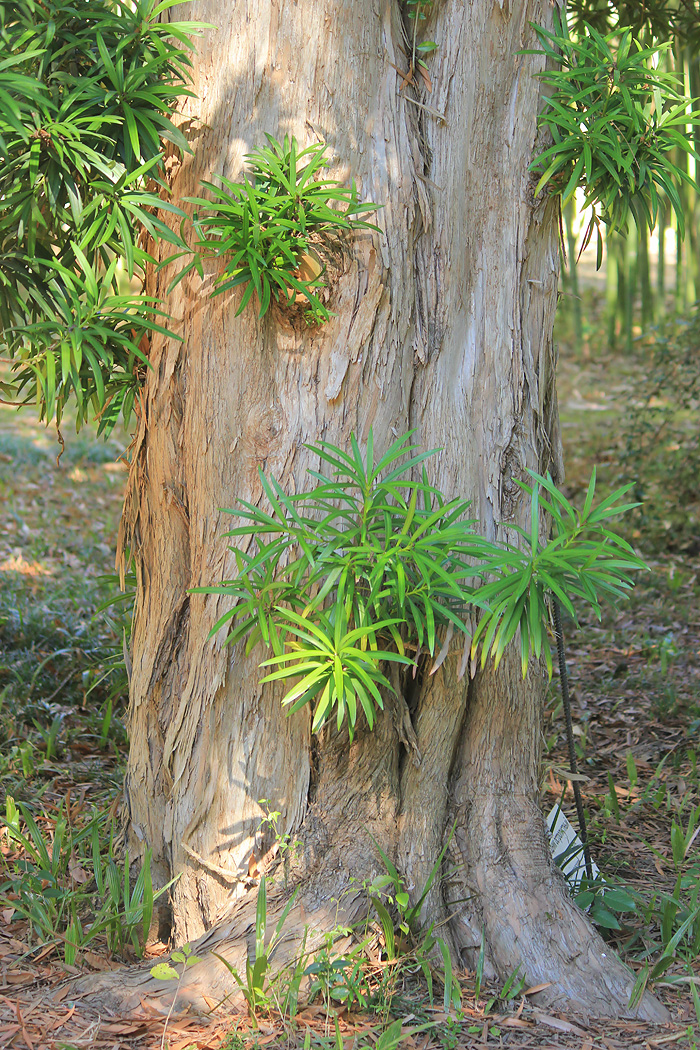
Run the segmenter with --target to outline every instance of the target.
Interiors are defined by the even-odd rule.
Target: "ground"
[[[648,964],[649,979],[673,1015],[666,1027],[619,1022],[593,1024],[575,1016],[545,1016],[529,1002],[527,990],[492,986],[468,972],[461,974],[462,1018],[445,1015],[438,981],[432,1006],[409,958],[400,964],[386,962],[376,940],[364,976],[372,1010],[327,1008],[321,996],[283,1021],[262,1009],[257,1030],[247,1017],[216,1009],[207,1023],[200,1018],[170,1019],[145,1015],[127,1018],[94,1016],[89,999],[73,999],[66,975],[120,966],[137,952],[122,924],[108,923],[92,941],[70,917],[74,913],[88,927],[97,880],[103,880],[103,899],[109,899],[108,856],[124,881],[118,821],[120,775],[126,743],[123,727],[124,673],[118,662],[125,616],[118,605],[96,614],[97,607],[114,593],[114,581],[99,578],[110,573],[126,467],[115,459],[126,440],[119,434],[107,445],[63,430],[67,448],[58,465],[56,433],[3,406],[0,410],[0,488],[5,526],[0,542],[0,806],[7,796],[31,805],[37,821],[27,847],[49,846],[33,877],[25,871],[28,854],[4,829],[0,836],[3,869],[0,873],[0,1045],[33,1050],[90,1046],[111,1048],[292,1046],[390,1049],[399,1038],[388,1014],[402,1021],[401,1047],[418,1048],[468,1046],[612,1048],[696,1044],[700,1022],[700,959],[700,779],[696,754],[700,715],[700,637],[698,561],[692,542],[664,542],[663,512],[650,545],[642,517],[625,524],[627,536],[645,551],[650,566],[629,603],[581,626],[565,625],[577,747],[593,857],[609,882],[625,887],[631,910],[606,917],[621,927],[610,931],[611,944],[638,973]],[[579,357],[567,352],[564,322],[560,371],[560,403],[567,464],[567,495],[576,496],[597,461],[603,486],[615,484],[619,474],[620,420],[629,413],[633,386],[646,369],[643,346],[633,358],[613,357],[591,335]],[[563,796],[564,809],[575,819],[557,678],[549,691],[541,804],[547,810]],[[141,918],[132,885],[125,894],[118,879],[107,920],[130,915],[136,947]],[[165,950],[154,927],[146,953],[155,959]],[[689,514],[687,528],[690,537],[698,522]],[[65,828],[63,847],[51,846]]]

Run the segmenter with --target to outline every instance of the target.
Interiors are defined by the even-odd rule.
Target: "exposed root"
[[[549,984],[540,996],[545,1003],[593,1017],[628,1016],[658,1022],[668,1020],[667,1010],[648,992],[636,1007],[629,1007],[635,977],[596,932],[584,913],[572,901],[563,877],[552,861],[543,817],[536,800],[539,751],[532,743],[540,740],[540,700],[534,677],[524,682],[513,654],[507,654],[497,672],[491,668],[478,676],[468,712],[453,788],[453,812],[456,823],[454,849],[458,872],[449,890],[451,900],[461,901],[452,927],[473,966],[474,930],[482,931],[494,970],[505,980],[517,967],[531,986]]]
[[[92,1002],[107,1010],[121,1013],[135,1011],[145,1007],[165,1015],[171,1010],[174,1017],[187,1013],[207,1016],[218,1006],[245,1007],[244,996],[226,964],[236,970],[245,983],[246,958],[255,959],[255,924],[256,898],[252,894],[235,903],[230,916],[191,945],[192,954],[200,959],[185,970],[180,982],[152,977],[153,960],[120,970],[81,977],[72,984],[77,995],[89,995]],[[309,954],[321,947],[328,932],[342,926],[353,918],[355,910],[350,900],[341,915],[336,907],[322,908],[312,914],[300,903],[295,903],[285,920],[283,931],[270,957],[270,975],[282,971],[296,960],[302,943]],[[267,918],[268,941],[284,909],[288,893],[269,903]],[[339,935],[337,948],[340,955],[349,946],[349,938]],[[181,965],[172,963],[179,970]]]

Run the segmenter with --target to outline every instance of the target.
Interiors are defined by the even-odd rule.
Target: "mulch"
[[[186,1015],[170,1019],[163,1042],[165,1019],[144,1002],[142,1010],[127,1016],[97,1014],[87,998],[73,998],[64,974],[47,965],[43,975],[31,975],[28,968],[22,971],[5,970],[0,999],[0,1047],[12,1047],[18,1050],[81,1050],[88,1047],[98,1050],[154,1050],[162,1044],[170,1050],[221,1050],[233,1032],[238,1032],[242,1046],[303,1045],[307,1028],[318,1037],[335,1037],[335,1025],[323,1006],[306,1007],[297,1014],[294,1030],[261,1018],[256,1031],[245,1014],[222,1013],[209,1019]],[[467,1002],[463,1024],[452,1029],[453,1046],[472,1048],[516,1047],[543,1050],[556,1047],[574,1050],[650,1048],[690,1046],[691,1007],[663,997],[673,1014],[673,1021],[663,1026],[623,1020],[595,1021],[540,1011],[523,999],[509,1016],[491,1012],[487,1017]],[[351,1014],[340,1012],[337,1023],[345,1048],[373,1046],[378,1034],[378,1018]],[[444,1050],[445,1040],[437,1030],[412,1034],[411,1029],[421,1025],[411,1013],[402,1018],[403,1037],[400,1045],[408,1050]],[[445,1021],[447,1015],[435,1008],[432,1020]]]
[[[0,929],[0,1046],[20,1050],[81,1050],[88,1047],[98,1050],[155,1050],[162,1046],[172,1050],[222,1050],[233,1033],[238,1033],[237,1047],[303,1046],[305,1033],[310,1029],[312,1046],[326,1036],[326,1046],[335,1046],[335,1022],[322,1004],[300,1009],[293,1027],[262,1017],[256,1031],[247,1015],[222,1009],[213,1011],[210,1017],[174,1015],[167,1023],[151,1002],[143,1002],[140,1011],[126,1015],[98,1013],[89,996],[75,996],[71,989],[71,968],[57,961],[53,946],[28,958],[25,922],[15,922]],[[657,989],[673,1018],[666,1026],[626,1020],[595,1021],[561,1013],[547,1013],[535,1007],[526,997],[510,1003],[508,1013],[490,1012],[484,1016],[484,1003],[499,991],[495,985],[484,987],[479,1004],[469,997],[473,989],[473,974],[461,974],[464,993],[464,1020],[445,1034],[448,1017],[440,1008],[430,1008],[427,1015],[440,1026],[430,1031],[413,1032],[422,1022],[410,1013],[401,1018],[404,1034],[400,1045],[408,1050],[445,1050],[447,1036],[452,1037],[449,1046],[472,1048],[514,1047],[541,1050],[553,1048],[622,1050],[693,1045],[688,1033],[696,1018],[689,998],[683,1001],[670,989]],[[379,1031],[379,1017],[340,1011],[337,1015],[340,1034],[346,1049],[373,1047]],[[84,969],[105,969],[115,965],[91,952]]]

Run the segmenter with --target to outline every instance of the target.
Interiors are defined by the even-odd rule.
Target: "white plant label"
[[[574,894],[580,889],[581,881],[586,875],[584,854],[582,841],[560,807],[556,804],[546,818],[552,853]],[[592,872],[594,879],[601,874],[595,863],[591,861]]]

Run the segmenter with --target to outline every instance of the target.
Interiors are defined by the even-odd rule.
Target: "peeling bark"
[[[420,444],[443,449],[431,463],[432,479],[449,497],[469,498],[487,536],[504,535],[523,510],[518,482],[530,467],[562,477],[552,338],[558,271],[556,206],[534,196],[528,166],[538,149],[539,59],[518,53],[536,42],[528,23],[551,24],[549,0],[438,0],[428,34],[440,45],[431,69],[434,91],[426,98],[401,82],[409,61],[405,27],[396,0],[229,0],[200,0],[191,16],[218,24],[200,43],[195,73],[195,153],[174,170],[174,198],[196,194],[199,180],[217,171],[236,179],[246,154],[269,134],[329,143],[336,178],[355,178],[364,198],[380,203],[381,236],[357,235],[334,251],[329,324],[309,330],[278,308],[259,321],[251,305],[237,318],[240,291],[209,300],[213,275],[186,278],[167,301],[185,342],[155,338],[143,416],[135,446],[123,531],[140,581],[133,640],[127,803],[131,848],[151,846],[158,879],[179,878],[171,893],[176,939],[220,950],[240,968],[251,943],[256,887],[248,869],[274,845],[260,836],[261,798],[281,812],[280,831],[303,844],[289,875],[300,890],[276,958],[282,966],[308,925],[312,937],[362,914],[361,882],[381,869],[371,834],[392,857],[416,900],[452,827],[450,883],[436,883],[424,906],[425,919],[447,919],[453,949],[469,964],[484,929],[491,966],[505,977],[518,965],[531,983],[552,982],[542,999],[601,1015],[625,1013],[632,979],[571,902],[552,861],[539,808],[537,779],[543,684],[538,667],[522,682],[516,661],[459,680],[460,644],[432,677],[424,665],[374,727],[349,740],[328,728],[312,741],[308,711],[286,718],[276,690],[258,685],[260,650],[249,655],[208,634],[227,606],[222,597],[187,593],[236,574],[222,534],[229,521],[220,508],[261,500],[260,467],[292,491],[306,485],[306,469],[320,465],[303,443],[323,439],[346,447],[352,430],[363,443],[372,426],[378,448],[413,426]],[[203,1009],[232,990],[223,965],[210,957],[187,972],[177,1001]],[[97,982],[104,996],[172,995],[140,970]],[[647,995],[636,1013],[659,1020],[664,1009]],[[149,292],[161,293],[172,275],[153,276]],[[286,898],[270,900],[270,929]]]

